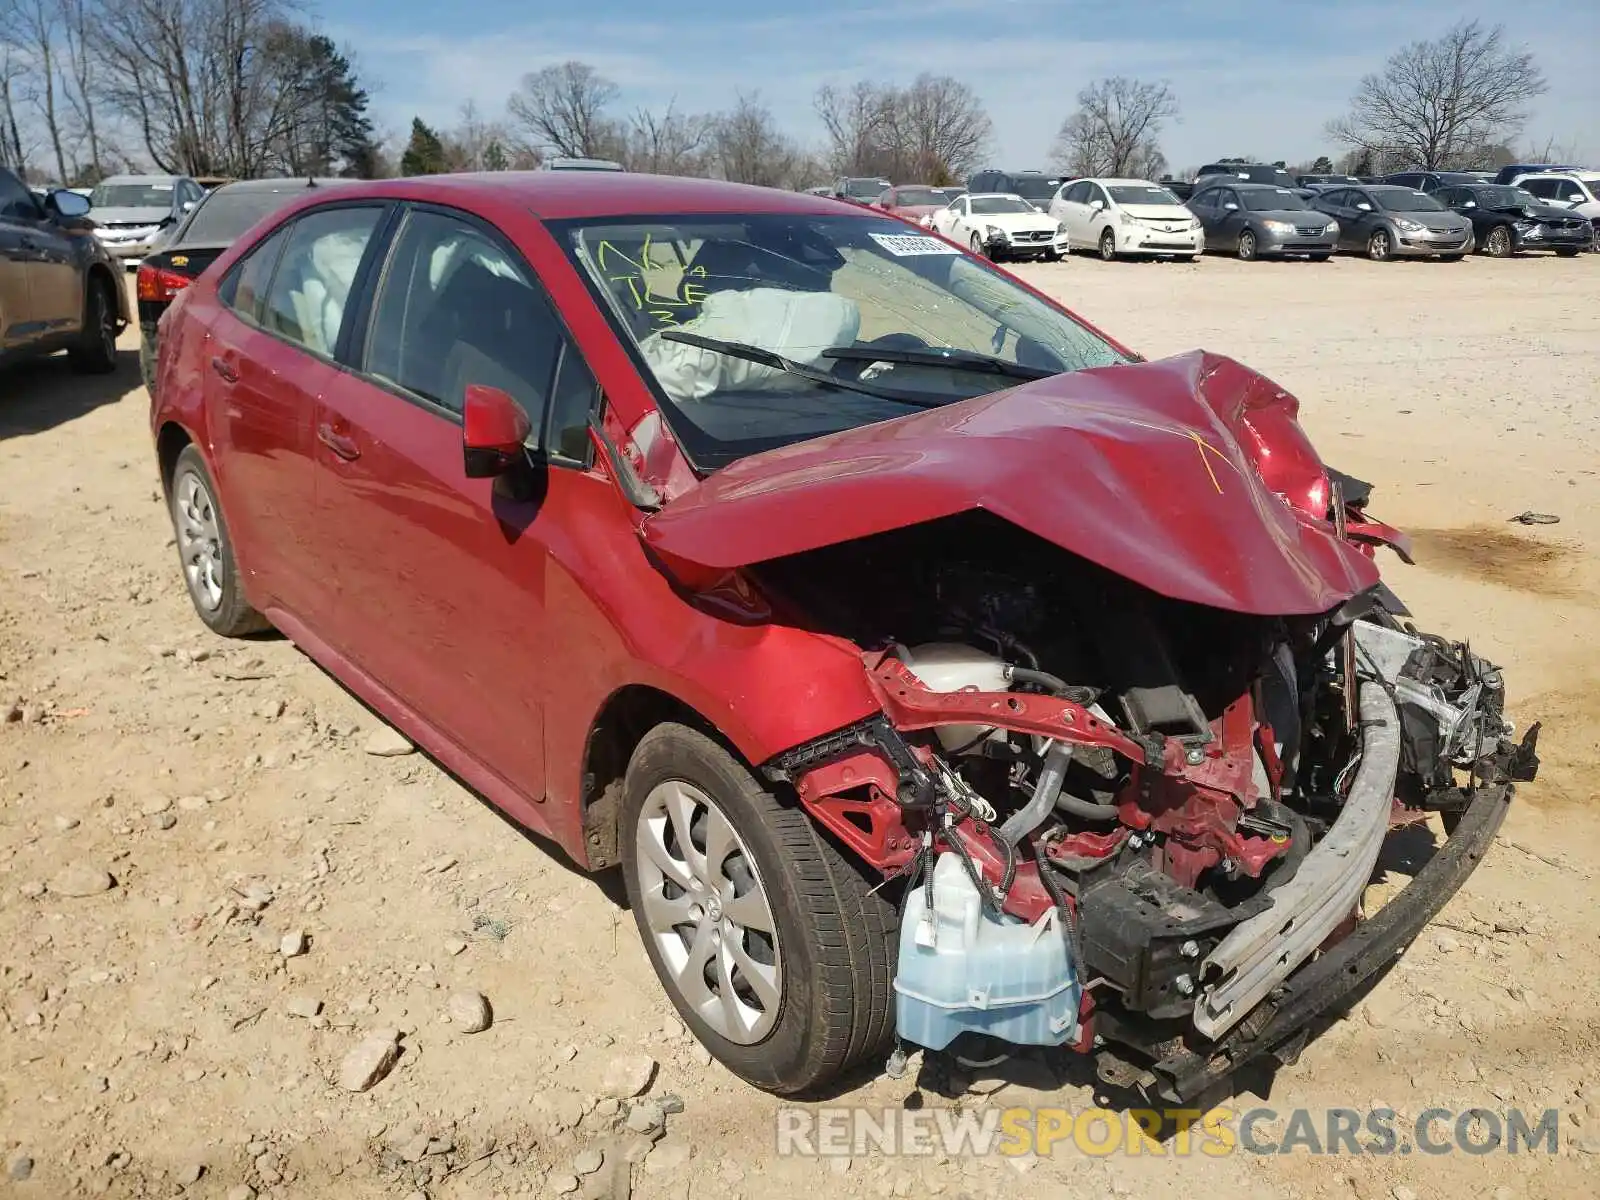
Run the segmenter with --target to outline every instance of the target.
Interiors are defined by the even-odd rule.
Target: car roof
[[[1286,191],[1292,192],[1297,189],[1282,184],[1240,180],[1224,186],[1234,187],[1238,190],[1250,192],[1271,191],[1281,192]]]
[[[624,172],[509,171],[416,176],[376,181],[355,181],[340,189],[340,196],[411,200],[469,207],[475,202],[523,205],[541,219],[744,213],[838,215],[843,211],[859,212],[834,199],[797,192],[714,180]]]
[[[1517,182],[1525,182],[1529,180],[1562,180],[1575,179],[1588,183],[1600,182],[1600,172],[1573,170],[1564,171],[1546,171],[1530,172],[1517,177]]]
[[[360,181],[336,177],[302,177],[240,180],[218,186],[209,195],[214,195],[265,192],[291,192],[324,186],[346,186]]]
[[[121,174],[109,176],[101,180],[101,184],[115,184],[154,181],[171,182],[189,178],[185,176],[166,174],[152,173],[150,174]]]
[[[980,192],[978,193],[968,193],[965,198],[972,199],[987,199],[996,198],[1017,200],[1025,204],[1029,203],[1016,193],[994,192]]]
[[[1109,186],[1138,186],[1159,187],[1164,186],[1154,181],[1132,177],[1089,177],[1086,181]],[[1083,182],[1083,179],[1077,179],[1070,182]]]

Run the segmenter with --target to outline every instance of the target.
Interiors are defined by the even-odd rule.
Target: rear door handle
[[[346,435],[336,432],[329,423],[324,423],[318,426],[317,435],[319,440],[341,459],[351,461],[358,459],[361,453],[355,441]]]
[[[239,376],[236,368],[221,357],[212,357],[211,366],[214,372],[226,382],[233,383],[238,381]]]

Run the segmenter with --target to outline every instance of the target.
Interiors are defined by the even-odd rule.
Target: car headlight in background
[[[985,231],[985,237],[989,240],[1007,240],[1007,236],[1005,232],[999,228],[994,226],[986,226]]]
[[[1291,223],[1282,221],[1269,219],[1262,222],[1264,228],[1269,232],[1280,235],[1287,235],[1294,233],[1294,227]]]
[[[1418,222],[1405,217],[1397,217],[1395,220],[1396,227],[1405,232],[1412,233],[1425,232],[1425,226]]]
[[[1189,221],[1189,230],[1197,232],[1203,228],[1203,223],[1197,218],[1191,217]]]
[[[1065,223],[1057,223],[1057,236],[1064,236],[1068,235],[1068,229]]]
[[[1330,220],[1323,231],[1328,234],[1338,234],[1340,227],[1337,222]]]

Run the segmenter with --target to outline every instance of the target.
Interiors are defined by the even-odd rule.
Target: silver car
[[[1273,257],[1304,256],[1315,262],[1326,261],[1335,251],[1339,233],[1338,224],[1314,209],[1295,190],[1273,185],[1229,181],[1197,190],[1186,205],[1202,225],[1206,250],[1229,252],[1246,261]]]
[[[1455,262],[1473,250],[1475,242],[1472,223],[1420,190],[1401,186],[1379,184],[1322,191],[1313,202],[1316,208],[1340,224],[1340,248],[1364,253],[1374,261],[1385,261],[1400,257],[1439,257]]]
[[[95,233],[110,254],[132,267],[151,252],[162,233],[175,225],[203,198],[204,190],[190,177],[163,175],[119,175],[107,178],[94,188],[90,196]]]

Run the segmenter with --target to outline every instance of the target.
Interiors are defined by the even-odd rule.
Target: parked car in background
[[[1513,163],[1502,166],[1492,177],[1492,181],[1500,184],[1515,185],[1520,178],[1529,175],[1556,172],[1568,172],[1580,170],[1576,165]]]
[[[204,197],[204,190],[190,177],[164,175],[119,175],[107,178],[94,188],[90,197],[96,235],[111,254],[131,266],[143,258],[162,231],[174,225]]]
[[[1319,187],[1329,185],[1353,185],[1361,182],[1356,176],[1341,174],[1302,174],[1294,177],[1296,184],[1300,187]]]
[[[93,234],[88,198],[60,188],[47,193],[42,201],[11,171],[0,167],[0,363],[66,350],[74,369],[87,373],[106,373],[116,368],[115,341],[128,319],[126,299],[114,261]]]
[[[864,205],[870,205],[885,191],[893,186],[889,181],[880,177],[841,177],[835,181],[832,193],[834,197],[849,203]]]
[[[1537,775],[1537,724],[1513,741],[1502,672],[1459,643],[1417,631],[1374,557],[1407,539],[1366,513],[1370,487],[1326,468],[1296,418],[1297,399],[1238,361],[1200,350],[1147,362],[1059,305],[945,241],[871,209],[713,181],[506,173],[378,181],[292,205],[230,249],[169,310],[149,428],[183,581],[198,619],[219,637],[274,627],[465,785],[591,872],[619,866],[642,952],[687,1029],[733,1074],[768,1092],[806,1096],[913,1052],[1097,1054],[1106,1079],[1145,1073],[1165,1104],[1188,1105],[1257,1060],[1292,1058],[1394,963],[1488,854],[1517,782]],[[1377,918],[1362,905],[1398,801],[1443,816],[1436,866],[1389,889]],[[595,956],[593,987],[636,968],[632,946]]]
[[[555,157],[542,160],[537,168],[542,171],[594,171],[621,172],[625,170],[622,164],[615,161],[596,158],[570,157]]]
[[[335,188],[353,181],[334,178],[293,178],[241,181],[222,185],[207,194],[165,241],[138,266],[135,288],[138,320],[141,334],[140,365],[146,388],[154,392],[160,339],[160,320],[178,294],[195,280],[241,235],[291,201],[307,195],[309,189]]]
[[[1240,182],[1257,183],[1289,188],[1297,186],[1294,178],[1281,168],[1271,164],[1251,163],[1219,163],[1203,165],[1197,173],[1194,182],[1196,191],[1228,179]]]
[[[958,187],[937,187],[929,185],[898,185],[885,191],[873,202],[873,206],[906,219],[930,226],[932,215],[963,193],[965,189]]]
[[[1593,245],[1593,228],[1588,220],[1564,207],[1546,204],[1521,187],[1480,183],[1442,187],[1432,194],[1440,203],[1472,222],[1477,249],[1488,256],[1505,258],[1520,250],[1550,250],[1562,256],[1574,256]]]
[[[973,193],[960,196],[933,214],[929,227],[946,237],[996,261],[1004,259],[1041,259],[1053,261],[1068,251],[1066,229],[1057,219],[1041,212],[1020,195],[999,193]]]
[[[1452,171],[1404,171],[1390,173],[1381,177],[1380,183],[1405,187],[1431,194],[1444,186],[1482,182],[1484,177],[1477,173]]]
[[[1232,253],[1244,261],[1291,256],[1307,256],[1313,261],[1325,261],[1336,251],[1339,233],[1338,225],[1314,209],[1292,189],[1266,184],[1227,181],[1195,192],[1187,206],[1203,228],[1204,249]]]
[[[1514,185],[1524,189],[1545,203],[1566,208],[1589,221],[1593,232],[1593,247],[1600,251],[1600,172],[1586,171],[1574,171],[1569,173],[1542,173],[1518,176]]]
[[[1169,191],[1182,202],[1186,201],[1193,194],[1194,186],[1192,181],[1178,179],[1170,176],[1166,176],[1157,181],[1159,185]]]
[[[1322,191],[1314,202],[1316,208],[1339,223],[1341,249],[1363,252],[1374,261],[1387,261],[1399,257],[1439,257],[1453,262],[1461,259],[1474,248],[1473,225],[1467,219],[1445,208],[1432,196],[1420,190],[1385,184]]]
[[[973,193],[1006,194],[1019,196],[1041,212],[1047,209],[1050,201],[1065,180],[1061,177],[1036,170],[1007,171],[995,169],[989,169],[975,173],[969,178],[966,189]]]
[[[1078,179],[1060,186],[1047,211],[1067,229],[1068,249],[1095,249],[1106,262],[1124,255],[1185,256],[1196,262],[1204,246],[1201,224],[1171,191],[1153,182],[1128,178]]]

